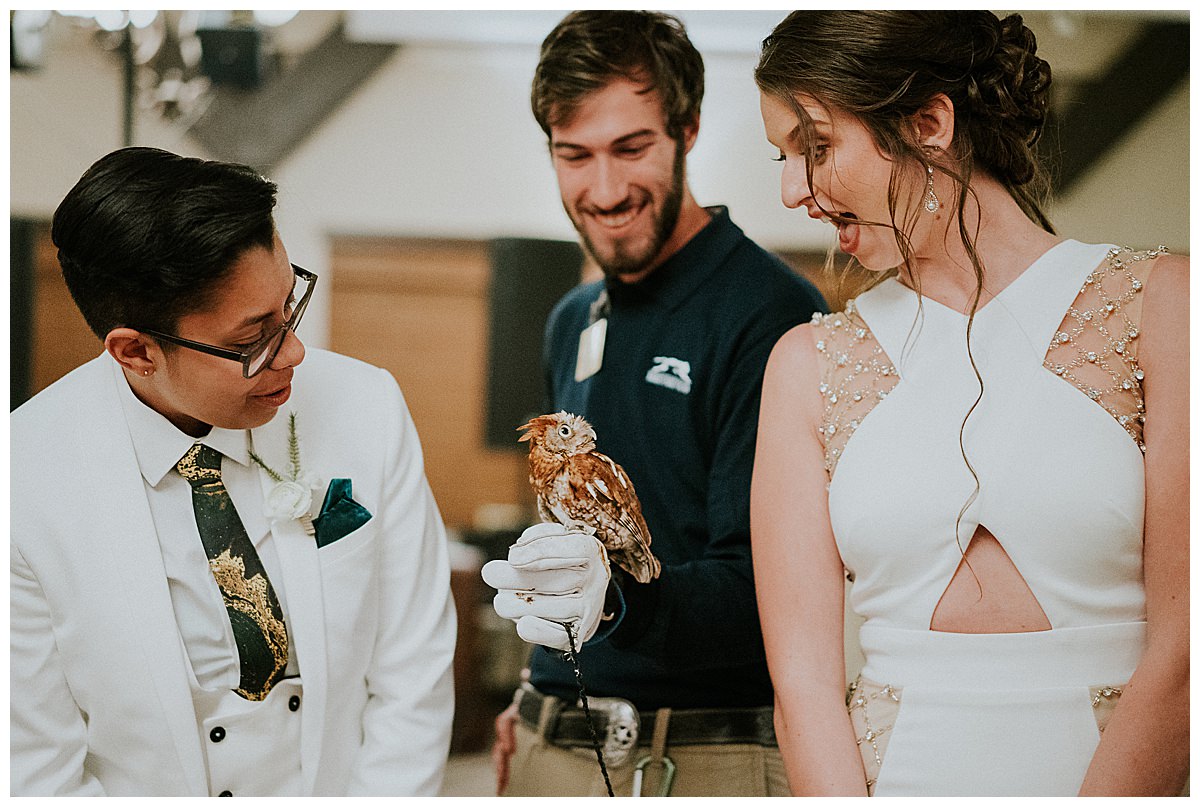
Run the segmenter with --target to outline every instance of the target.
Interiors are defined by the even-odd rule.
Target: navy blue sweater
[[[550,411],[567,410],[584,416],[597,431],[597,448],[624,466],[637,490],[663,573],[648,585],[614,573],[625,606],[615,626],[602,624],[601,632],[581,649],[580,660],[589,694],[628,698],[641,709],[771,705],[773,701],[756,607],[750,554],[749,497],[762,377],[771,348],[785,331],[827,307],[816,289],[743,235],[724,208],[711,208],[712,220],[680,250],[638,284],[602,281],[576,288],[559,301],[548,320],[543,351]],[[583,383],[574,380],[579,334],[589,323],[589,309],[607,284],[610,306],[602,369]],[[539,646],[532,652],[531,681],[539,690],[573,701],[578,697],[574,673],[562,654]]]

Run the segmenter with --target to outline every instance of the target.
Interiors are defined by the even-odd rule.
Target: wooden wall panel
[[[57,251],[50,239],[48,224],[37,239],[36,254],[31,375],[30,394],[37,393],[73,369],[103,352],[103,344],[90,330],[76,307],[63,279],[57,259]]]
[[[447,525],[462,528],[474,526],[479,507],[492,504],[513,505],[532,509],[524,453],[489,450],[484,447],[487,344],[487,286],[490,270],[485,242],[341,237],[334,239],[333,258],[331,349],[390,370],[402,388],[422,442],[427,476]]]

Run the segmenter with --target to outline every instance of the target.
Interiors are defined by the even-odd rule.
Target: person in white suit
[[[291,264],[272,222],[276,186],[245,166],[189,158],[154,149],[132,148],[111,153],[89,169],[56,210],[52,234],[71,294],[106,351],[34,397],[11,415],[10,781],[12,795],[436,795],[445,769],[453,710],[452,663],[455,635],[445,531],[426,480],[418,437],[398,386],[387,372],[349,358],[303,347],[295,333],[317,277]]]

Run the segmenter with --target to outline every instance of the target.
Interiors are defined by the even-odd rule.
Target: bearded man
[[[762,376],[770,349],[784,332],[826,308],[818,291],[745,236],[723,207],[701,207],[686,183],[686,157],[696,142],[704,83],[702,60],[676,17],[642,11],[580,11],[566,16],[544,41],[532,88],[533,113],[547,136],[564,208],[605,278],[569,291],[550,315],[545,336],[546,412],[563,409],[581,415],[596,428],[598,449],[623,465],[636,487],[662,573],[643,584],[613,566],[610,574],[597,540],[554,524],[535,525],[512,547],[507,560],[487,564],[484,578],[495,588],[497,613],[516,622],[521,637],[534,644],[528,681],[496,723],[495,759],[499,792],[505,795],[600,795],[606,792],[578,697],[575,673],[560,651],[569,647],[563,622],[572,622],[583,645],[579,655],[600,737],[607,738],[608,772],[618,795],[629,795],[641,761],[645,795],[789,795],[772,728],[773,694],[762,645],[750,559],[749,493]]]

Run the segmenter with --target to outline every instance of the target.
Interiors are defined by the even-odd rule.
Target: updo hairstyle
[[[971,176],[978,167],[1003,184],[1028,217],[1050,233],[1054,230],[1042,210],[1049,185],[1033,149],[1042,132],[1049,107],[1050,66],[1036,55],[1036,38],[1017,13],[1000,20],[990,11],[866,11],[794,11],[779,23],[764,43],[755,78],[760,90],[787,103],[798,115],[807,158],[810,185],[814,152],[811,121],[795,97],[804,94],[825,105],[851,113],[864,124],[883,153],[895,160],[889,192],[894,230],[907,264],[907,237],[894,225],[901,173],[906,164],[930,165],[955,180],[960,233],[974,260],[974,247],[961,218]],[[912,117],[939,93],[947,96],[954,105],[955,131],[948,161],[922,148],[911,125]]]

